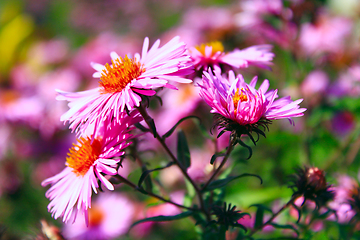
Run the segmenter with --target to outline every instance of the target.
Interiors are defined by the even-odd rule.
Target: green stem
[[[259,226],[256,228],[252,229],[252,230],[249,235],[246,236],[249,237],[251,236],[258,231],[262,229],[267,225],[271,223],[280,213],[291,205],[292,205],[295,200],[300,196],[298,195],[294,195],[285,205],[274,214],[273,215],[270,219],[263,224]]]
[[[201,191],[203,190],[210,184],[220,171],[223,166],[224,166],[227,161],[228,157],[229,159],[230,154],[233,149],[233,147],[236,141],[236,138],[233,138],[228,148],[222,161],[219,166],[212,175],[209,180],[205,183],[201,189]]]
[[[198,197],[201,211],[205,214],[208,221],[210,221],[211,220],[209,211],[205,208],[205,204],[202,195],[200,188],[197,186],[193,180],[188,174],[186,170],[171,151],[168,147],[164,141],[160,136],[155,129],[154,136],[162,146],[175,164],[178,166],[185,177],[191,184],[193,186]],[[141,106],[137,108],[140,113],[151,130],[151,123],[152,119],[148,114],[145,108],[141,105]]]
[[[140,192],[142,192],[140,193],[146,192],[146,195],[148,195],[152,197],[156,198],[164,202],[169,203],[178,207],[183,208],[188,210],[197,211],[197,209],[192,208],[181,205],[174,202],[168,199],[166,199],[154,193],[150,192],[148,192],[143,189],[140,191],[139,187],[127,179],[119,175],[114,175],[116,176],[111,176],[116,178],[119,180],[123,183]]]

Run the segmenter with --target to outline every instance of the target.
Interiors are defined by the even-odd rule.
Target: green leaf
[[[281,229],[289,229],[294,231],[297,235],[298,236],[299,236],[299,232],[298,231],[294,226],[289,224],[284,225],[273,223],[268,224],[274,227],[274,228]]]
[[[146,174],[147,175],[143,178],[142,182],[143,181],[145,180],[145,190],[149,192],[152,192],[153,187],[151,177]],[[144,165],[141,167],[143,174],[141,175],[145,174],[143,173],[148,171],[145,165]],[[141,185],[137,185],[140,187],[141,187]]]
[[[170,136],[171,136],[171,135],[175,130],[178,126],[179,124],[186,120],[191,118],[195,118],[199,120],[200,123],[200,121],[199,117],[195,116],[186,116],[188,117],[181,118],[169,131],[164,134],[161,138],[164,140]]]
[[[158,222],[169,221],[177,220],[191,216],[195,212],[191,211],[185,211],[187,212],[183,212],[177,215],[167,216],[162,215],[148,218],[142,219],[136,222],[131,225],[130,229],[137,225],[138,224],[145,222],[150,222],[150,221],[154,222]]]
[[[254,228],[257,228],[263,225],[263,219],[265,210],[266,211],[273,213],[271,209],[264,205],[260,204],[253,204],[255,205],[251,205],[250,207],[254,206],[258,208],[257,209],[255,216],[255,223]]]
[[[226,154],[224,153],[215,153],[211,158],[210,164],[213,165],[216,159],[221,156],[226,156]]]
[[[155,123],[153,119],[151,118],[148,122],[150,128],[153,134],[154,138],[156,138],[157,134]]]
[[[259,176],[255,174],[250,174],[247,173],[236,176],[230,176],[224,179],[217,180],[210,183],[203,191],[210,191],[219,188],[223,187],[229,183],[230,182],[236,179],[249,176],[253,176],[258,178],[262,185],[262,180]]]
[[[255,216],[255,222],[254,227],[255,229],[263,225],[264,209],[265,208],[259,207],[258,206]]]
[[[147,178],[150,173],[156,171],[162,170],[171,166],[175,163],[171,162],[166,165],[166,166],[153,169],[149,170],[147,170],[145,166],[145,168],[142,167],[142,169],[143,171],[141,176],[138,182],[138,186],[141,187],[141,186],[144,181],[145,180],[149,178]]]
[[[178,161],[182,164],[182,167],[186,170],[190,165],[190,153],[188,145],[185,134],[184,133],[181,129],[178,133],[177,153],[177,157]]]

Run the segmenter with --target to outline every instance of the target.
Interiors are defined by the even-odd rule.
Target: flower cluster
[[[192,82],[184,76],[193,72],[193,65],[190,60],[185,43],[180,41],[179,37],[176,37],[160,48],[160,40],[156,41],[149,50],[149,39],[145,38],[141,54],[135,54],[134,58],[120,57],[116,52],[111,52],[111,65],[107,64],[103,65],[96,63],[90,63],[96,71],[92,77],[100,78],[99,87],[87,91],[71,93],[58,90],[57,100],[69,100],[69,110],[61,116],[61,121],[70,122],[70,129],[77,131],[79,136],[78,143],[73,145],[68,154],[64,170],[60,173],[43,181],[42,186],[52,185],[45,195],[51,200],[48,208],[55,218],[62,217],[64,222],[75,221],[78,213],[84,214],[86,223],[88,225],[88,210],[91,206],[91,199],[92,191],[97,193],[99,186],[98,181],[111,191],[115,189],[107,176],[116,175],[121,156],[125,155],[125,148],[131,144],[131,140],[134,136],[129,132],[135,128],[134,124],[138,123],[143,119],[135,108],[139,107],[143,96],[151,96],[155,94],[157,88],[164,87],[176,89],[169,81],[185,83]]]
[[[197,84],[200,90],[199,94],[211,108],[217,119],[215,123],[223,131],[231,131],[231,137],[240,138],[242,134],[247,134],[255,142],[251,132],[264,135],[259,126],[266,128],[272,120],[286,118],[293,124],[291,117],[301,117],[306,109],[298,107],[302,99],[293,102],[289,97],[277,99],[277,90],[268,90],[270,81],[266,80],[256,90],[257,77],[254,77],[250,84],[246,84],[242,75],[235,76],[233,70],[254,65],[267,68],[274,56],[269,45],[260,45],[225,53],[221,42],[216,42],[187,50],[186,44],[176,37],[161,47],[159,39],[149,48],[149,39],[145,37],[141,55],[136,53],[133,58],[128,55],[121,57],[115,52],[110,52],[111,64],[90,63],[96,71],[92,76],[98,80],[99,87],[81,92],[66,92],[58,89],[56,99],[68,101],[69,110],[61,116],[61,121],[70,123],[69,128],[77,133],[78,141],[69,151],[64,170],[58,174],[43,181],[42,186],[51,185],[45,196],[51,200],[48,209],[55,219],[62,217],[64,222],[76,222],[77,215],[84,215],[86,226],[101,226],[96,217],[96,209],[92,209],[91,200],[92,192],[97,193],[102,184],[109,190],[114,190],[115,178],[140,191],[145,191],[141,185],[147,175],[141,176],[138,187],[117,173],[127,148],[137,136],[133,134],[136,125],[143,132],[153,132],[154,138],[158,137],[155,124],[144,108],[149,104],[142,101],[156,95],[160,88],[179,89],[171,83],[189,83],[193,81],[192,76],[202,74],[203,84]],[[214,208],[211,214],[217,217],[215,223],[225,225],[227,230],[230,226],[241,226],[237,222],[244,214],[225,204],[223,208]],[[191,177],[184,169],[184,165],[175,159],[170,165],[176,163],[193,185],[197,188]],[[230,69],[228,78],[222,75],[224,69]],[[180,138],[178,145],[182,151],[187,151],[187,146],[183,148]],[[140,124],[143,119],[148,124],[149,130]],[[214,174],[206,185],[211,182]],[[181,206],[178,202],[173,205]],[[225,162],[220,165],[219,170]]]

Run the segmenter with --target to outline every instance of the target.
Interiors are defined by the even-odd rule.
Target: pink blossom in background
[[[211,143],[208,143],[206,148],[204,149],[206,150],[200,149],[195,149],[191,150],[191,164],[189,168],[188,167],[188,172],[189,176],[197,182],[202,183],[203,183],[208,180],[211,174],[214,170],[214,165],[210,164],[210,162],[212,155],[216,152],[211,148],[215,148],[209,144]],[[215,166],[219,166],[216,163],[220,162],[222,158],[220,157],[216,160]],[[224,168],[225,170],[228,165],[230,161],[228,161]]]
[[[63,128],[63,124],[59,120],[60,117],[66,109],[65,105],[60,103],[55,100],[56,92],[54,88],[61,87],[69,91],[76,90],[80,83],[80,76],[72,69],[68,68],[62,69],[58,69],[54,71],[45,73],[34,82],[29,81],[22,83],[23,80],[17,74],[23,69],[20,67],[13,70],[13,80],[14,88],[5,92],[1,93],[0,100],[0,119],[5,119],[11,122],[20,122],[29,125],[31,128],[39,130],[42,137],[49,139],[59,129]]]
[[[67,91],[73,91],[77,89],[80,84],[80,76],[74,69],[68,68],[60,69],[55,71],[44,74],[39,80],[37,87],[37,95],[41,97],[41,100],[44,106],[44,114],[39,123],[39,130],[43,137],[48,138],[54,134],[58,129],[64,128],[64,124],[59,121],[59,119],[65,110],[66,112],[67,107],[66,105],[55,100],[57,94],[55,90],[59,88],[63,89]]]
[[[263,23],[263,15],[271,14],[280,14],[283,8],[282,1],[280,0],[248,0],[244,1],[241,1],[239,5],[242,12],[237,13],[234,18],[237,26],[244,28],[251,28],[255,26]]]
[[[335,53],[344,51],[346,37],[350,36],[352,29],[352,22],[348,19],[341,17],[334,17],[326,16],[324,13],[318,20],[315,24],[308,23],[304,23],[301,28],[300,33],[299,40],[299,44],[306,54],[310,55],[314,55],[319,54],[325,52]]]
[[[198,105],[201,100],[199,96],[199,89],[192,84],[175,85],[179,91],[172,91],[167,89],[161,92],[161,96],[163,104],[158,114],[156,113],[153,114],[159,134],[165,134],[169,130],[182,118],[191,115]],[[186,124],[187,122],[182,123]]]
[[[164,216],[169,216],[176,215],[181,213],[181,209],[174,205],[169,203],[161,203],[154,206],[146,207],[142,211],[138,213],[137,220],[163,215]],[[138,238],[142,238],[148,234],[151,230],[155,224],[171,224],[171,222],[156,222],[150,221],[148,222],[140,223],[130,230],[130,234],[135,236]],[[174,202],[182,205],[184,200],[184,191],[177,191],[169,194],[169,199]],[[150,201],[155,203],[160,200],[151,198]]]
[[[67,57],[69,53],[69,49],[68,42],[64,39],[52,39],[54,40],[45,41],[36,43],[29,51],[29,56],[31,56],[41,63],[43,65],[56,64],[61,62],[65,60]],[[29,60],[34,62],[34,59]]]
[[[174,205],[169,203],[161,203],[161,204],[147,208],[146,213],[146,217],[152,217],[162,215],[167,216],[176,215],[180,213],[181,213],[181,209]],[[171,201],[172,201],[178,204],[183,204],[184,196],[184,192],[182,191],[178,191],[171,193],[169,197]]]
[[[337,178],[338,185],[334,187],[335,193],[336,193],[334,201],[333,201],[329,203],[329,207],[335,210],[336,210],[337,217],[336,219],[335,215],[331,215],[328,219],[333,221],[337,221],[340,223],[348,223],[350,220],[355,214],[355,213],[351,208],[350,204],[348,202],[350,199],[350,194],[353,189],[358,187],[358,184],[356,180],[350,177],[345,175],[342,175]]]
[[[90,40],[78,50],[72,60],[72,65],[82,74],[86,77],[93,73],[93,68],[89,65],[89,61],[97,62],[103,64],[105,64],[109,59],[109,52],[113,51],[117,52],[120,56],[124,56],[136,51],[141,43],[138,39],[130,36],[119,36],[113,33],[109,32],[105,32],[100,34],[95,38]],[[94,84],[98,84],[96,81]]]
[[[127,233],[133,220],[135,210],[134,205],[127,197],[118,193],[101,193],[89,209],[89,225],[87,226],[82,220],[78,219],[72,224],[64,224],[63,233],[66,239],[93,240],[108,240],[116,238]]]
[[[240,2],[240,6],[243,12],[245,12],[259,15],[270,14],[280,14],[283,8],[283,4],[281,0],[246,0]]]
[[[222,158],[223,157],[218,157],[213,166],[210,162],[212,157],[215,152],[215,147],[213,141],[209,141],[205,143],[206,148],[202,149],[195,148],[190,150],[191,160],[191,164],[187,171],[189,175],[195,182],[199,183],[203,183],[209,179],[214,170],[219,164]],[[163,183],[168,187],[174,187],[176,184],[185,182],[182,174],[178,167],[172,166],[165,170],[160,173],[160,178]],[[226,147],[228,146],[229,142],[229,135],[225,132],[218,140],[224,136],[224,143],[226,140]],[[224,170],[231,163],[231,159],[224,165]],[[221,150],[225,145],[217,143]]]
[[[247,125],[257,123],[261,118],[272,120],[286,118],[293,124],[291,117],[300,117],[306,109],[299,106],[298,104],[302,102],[302,99],[292,101],[289,96],[275,100],[278,97],[277,90],[268,90],[269,86],[269,81],[265,79],[257,91],[255,88],[258,77],[253,78],[249,85],[245,82],[241,74],[236,77],[233,72],[229,70],[229,79],[224,78],[215,71],[215,75],[210,71],[204,73],[202,85],[198,84],[201,87],[200,94],[206,103],[212,108],[211,113],[217,113],[227,118],[236,122],[241,125]]]
[[[60,39],[55,39],[53,40],[38,42],[30,46],[30,48],[25,58],[24,62],[14,66],[10,71],[11,83],[14,89],[27,92],[35,90],[40,79],[44,73],[49,72],[53,70],[55,64],[61,64],[67,60],[69,53],[69,49],[67,41]]]
[[[344,72],[340,73],[340,75],[336,81],[331,85],[329,89],[329,94],[331,98],[331,96],[338,97],[343,97],[345,96],[356,97],[360,96],[360,65],[353,65]]]
[[[196,29],[197,31],[201,31],[221,29],[228,29],[233,27],[233,23],[231,11],[229,9],[216,7],[202,8],[198,8],[194,7],[189,9],[183,16],[183,21],[182,25],[191,29]]]
[[[5,90],[0,93],[0,120],[5,120],[11,122],[19,122],[27,124],[34,129],[38,128],[38,124],[41,120],[44,113],[44,105],[40,98],[36,95],[30,96],[24,96],[19,92],[12,90]]]
[[[260,45],[254,46],[240,50],[236,49],[228,53],[224,52],[224,48],[221,42],[212,42],[210,43],[202,44],[196,47],[191,47],[189,51],[190,51],[191,57],[196,70],[206,70],[210,67],[216,71],[221,72],[221,66],[227,66],[231,68],[246,68],[250,65],[254,65],[265,68],[268,68],[274,56],[274,54],[270,51],[272,47],[271,45]]]
[[[321,231],[324,227],[324,225],[323,221],[317,219],[313,221],[311,220],[312,216],[313,215],[309,214],[308,214],[305,218],[303,214],[300,220],[301,223],[309,225],[310,223],[310,229],[315,232]],[[300,197],[295,200],[294,204],[299,208],[304,208],[309,209],[307,210],[311,212],[314,211],[316,206],[315,202],[311,201],[307,201],[302,205],[304,201],[304,197]],[[299,217],[298,212],[295,208],[291,206],[290,211],[290,215],[296,219],[296,221]],[[324,213],[328,210],[322,208],[321,210],[320,208],[320,213]]]
[[[113,175],[117,175],[116,164],[121,160],[113,158],[122,156],[126,147],[132,143],[128,140],[134,137],[128,132],[134,128],[133,124],[140,121],[140,118],[135,111],[129,116],[125,113],[120,116],[119,123],[109,120],[110,118],[105,119],[101,128],[95,130],[93,135],[81,137],[75,145],[71,148],[66,161],[66,168],[60,173],[43,181],[41,186],[52,185],[50,189],[46,192],[46,196],[51,201],[48,208],[54,218],[62,217],[64,222],[74,221],[79,213],[84,215],[87,226],[88,224],[88,209],[91,208],[91,200],[92,190],[97,194],[98,180],[109,190],[113,190],[114,188],[107,178],[101,174]]]
[[[325,72],[320,70],[315,70],[311,72],[308,75],[301,84],[300,86],[301,94],[309,105],[311,106],[315,106],[319,104],[322,99],[326,96],[327,92],[330,82],[329,78]]]
[[[187,51],[185,43],[181,42],[179,37],[174,37],[170,42],[159,48],[160,40],[157,40],[149,50],[149,39],[145,37],[143,48],[142,55],[136,53],[133,59],[126,57],[121,59],[115,51],[110,54],[112,59],[112,64],[103,65],[96,63],[92,63],[93,68],[97,70],[93,75],[96,78],[100,78],[100,86],[97,88],[81,92],[74,93],[58,90],[58,100],[65,100],[69,101],[70,110],[61,116],[61,121],[70,122],[70,129],[75,130],[80,130],[80,134],[90,124],[99,125],[104,118],[113,117],[118,121],[119,119],[119,111],[123,112],[126,107],[129,111],[140,105],[141,95],[150,96],[156,94],[155,89],[161,87],[176,89],[176,87],[168,83],[170,81],[185,83],[193,82],[184,77],[193,71]]]
[[[293,14],[290,8],[284,8],[281,0],[249,0],[240,2],[240,7],[242,11],[234,15],[234,22],[236,26],[240,28],[240,31],[247,34],[247,40],[253,44],[265,44],[272,42],[277,44],[286,49],[291,48],[297,35],[297,28],[295,24],[290,21]],[[276,28],[264,20],[268,16],[273,16],[280,16],[282,20]]]
[[[311,72],[310,72],[306,78],[304,80],[301,85],[301,90],[302,94],[305,98],[310,97],[317,94],[323,94],[326,90],[329,84],[329,78],[325,72],[320,70],[315,70]]]

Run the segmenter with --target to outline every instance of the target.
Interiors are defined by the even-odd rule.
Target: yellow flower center
[[[89,224],[90,228],[92,225],[93,227],[98,226],[101,224],[104,218],[104,214],[102,210],[98,207],[94,206],[93,207],[88,209],[89,217]]]
[[[66,159],[66,166],[67,166],[73,169],[73,172],[77,174],[77,176],[83,176],[87,173],[90,168],[98,158],[101,152],[101,142],[95,138],[92,143],[90,138],[84,139],[86,138],[80,137],[82,138],[78,139],[78,144],[73,144],[73,146],[69,151],[68,155]]]
[[[212,51],[211,56],[212,56],[218,52],[222,52],[224,51],[224,47],[221,42],[217,41],[213,41],[213,42],[202,44],[199,46],[194,47],[205,56],[205,48],[208,47],[212,47]]]
[[[119,58],[115,60],[112,60],[112,64],[110,65],[107,63],[105,66],[105,68],[101,74],[99,85],[103,87],[103,93],[110,93],[119,92],[123,90],[126,86],[128,84],[134,79],[138,78],[145,70],[140,63],[135,61],[135,59],[131,59],[126,56],[123,58]]]
[[[247,95],[243,93],[244,89],[242,88],[241,87],[241,92],[237,89],[233,97],[234,109],[235,113],[236,113],[239,101],[240,102],[247,101],[248,99]]]

